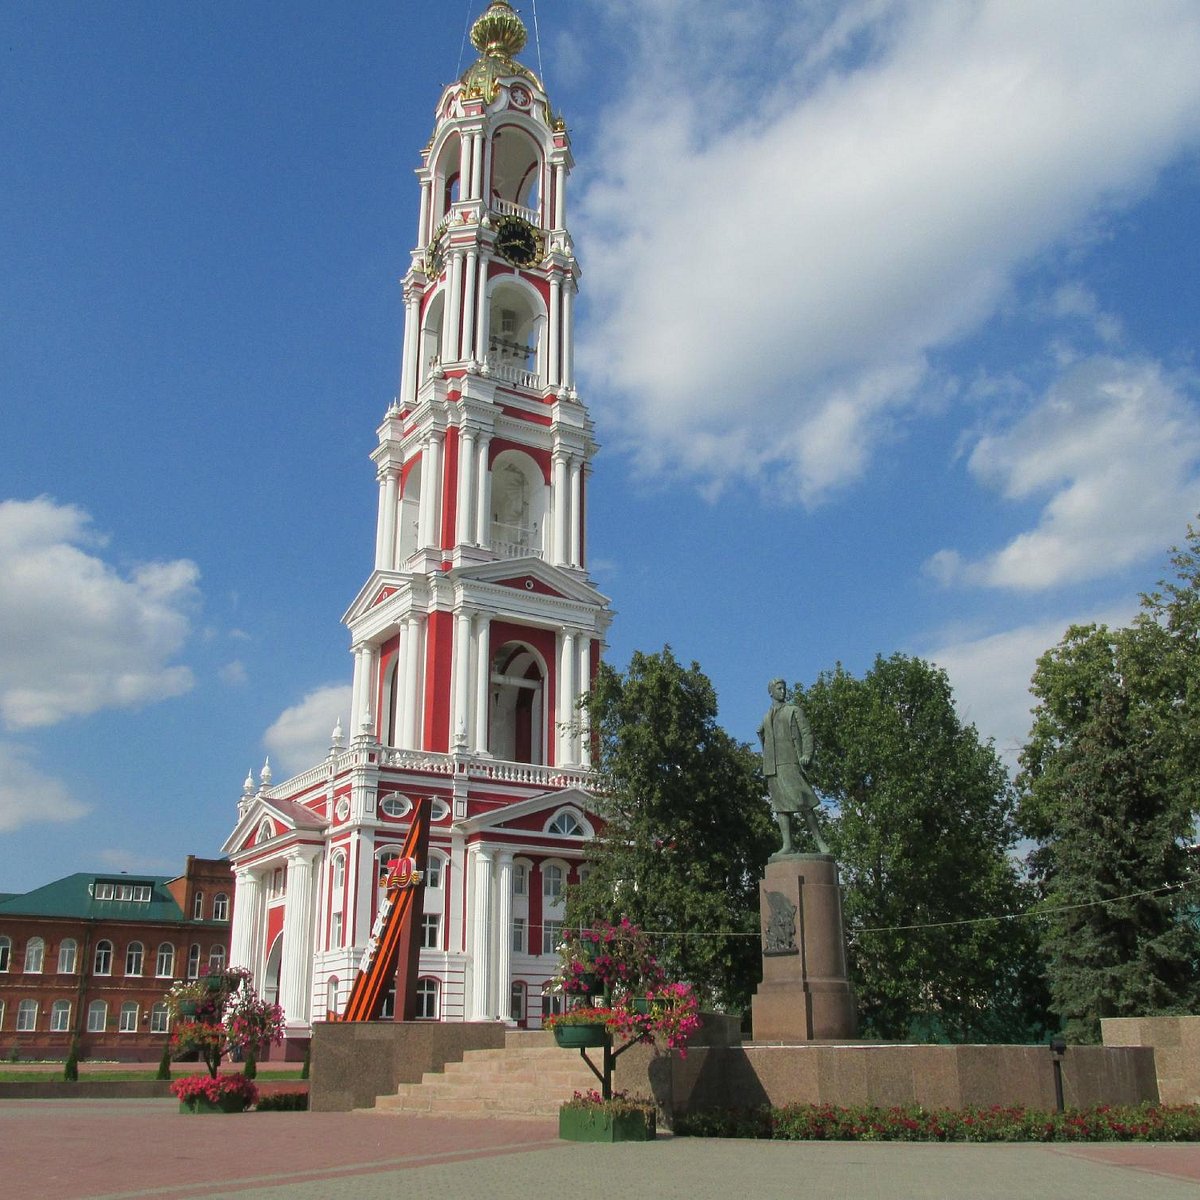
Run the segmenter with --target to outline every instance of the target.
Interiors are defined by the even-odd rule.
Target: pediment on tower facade
[[[571,573],[537,559],[529,558],[518,561],[507,560],[458,568],[451,573],[451,578],[465,583],[470,582],[510,588],[518,592],[544,595],[591,606],[606,607],[611,603],[594,586]]]
[[[481,833],[509,833],[532,834],[588,840],[595,836],[597,821],[594,815],[594,800],[591,794],[582,788],[571,787],[546,793],[471,817],[455,823],[455,830],[468,836]],[[558,834],[549,828],[560,814],[574,814],[581,828],[581,832],[570,834]]]
[[[309,835],[323,832],[328,823],[324,817],[303,805],[292,801],[271,799],[261,796],[254,796],[234,829],[222,847],[222,853],[229,855],[241,854],[268,843],[275,845],[292,835]]]
[[[342,618],[343,624],[349,624],[382,605],[411,583],[409,577],[397,572],[378,570],[373,571]]]

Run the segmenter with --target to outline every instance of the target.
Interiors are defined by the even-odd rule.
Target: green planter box
[[[216,1103],[202,1097],[180,1101],[180,1112],[189,1114],[236,1113],[244,1112],[247,1107],[247,1103],[243,1096],[226,1096]]]
[[[638,1111],[622,1115],[615,1115],[598,1107],[588,1108],[576,1108],[563,1106],[559,1113],[559,1135],[561,1139],[582,1142],[613,1142],[654,1140],[656,1135],[656,1117],[653,1111]]]
[[[608,1043],[608,1032],[605,1024],[578,1024],[574,1025],[556,1025],[553,1030],[557,1045],[562,1048],[573,1049],[603,1047]]]

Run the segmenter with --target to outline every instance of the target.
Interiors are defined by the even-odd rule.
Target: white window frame
[[[0,973],[5,973],[9,972],[12,958],[12,944],[11,939],[7,936],[0,936]]]
[[[172,978],[174,972],[175,952],[175,944],[168,942],[161,942],[158,947],[156,953],[156,978]]]
[[[20,999],[18,1006],[16,1032],[35,1032],[37,1027],[38,1007],[38,1000],[31,998]]]
[[[193,900],[193,914],[192,919],[195,921],[200,921],[204,919],[204,892],[199,890],[194,893]]]
[[[138,1021],[140,1013],[139,1006],[135,1001],[127,1001],[122,1003],[119,1018],[119,1033],[138,1033]]]
[[[567,871],[560,865],[556,863],[545,863],[542,868],[542,885],[543,901],[551,905],[559,905],[563,900],[565,893]],[[552,880],[556,881],[554,887],[550,886]]]
[[[512,918],[511,947],[512,953],[523,954],[527,953],[528,939],[528,925],[527,918],[521,916]]]
[[[542,924],[542,955],[555,954],[562,939],[563,921],[559,920],[544,920]]]
[[[71,1001],[63,999],[54,1000],[51,1007],[50,1028],[51,1032],[70,1032]]]
[[[78,958],[78,942],[72,938],[65,938],[60,942],[58,951],[57,972],[61,974],[75,974]]]
[[[112,973],[113,945],[109,939],[103,939],[96,944],[93,960],[93,976],[109,977]]]
[[[344,919],[342,911],[336,911],[331,914],[330,945],[333,949],[342,948],[344,935]]]
[[[43,972],[45,953],[45,940],[38,935],[29,939],[26,944],[24,959],[24,974],[39,974]]]
[[[150,1016],[150,1034],[165,1034],[169,1032],[169,1011],[165,1001],[159,1001],[152,1006]]]
[[[97,999],[91,1002],[88,1007],[87,1014],[87,1033],[105,1033],[107,1026],[107,1014],[108,1006],[106,1001]]]
[[[145,954],[144,944],[139,941],[132,941],[127,947],[124,973],[126,977],[140,977],[144,974]]]
[[[214,898],[213,905],[213,920],[223,922],[229,920],[229,898],[227,893],[217,893]]]
[[[442,916],[439,912],[432,914],[423,914],[421,918],[421,949],[440,949],[441,929]]]
[[[190,981],[199,978],[199,974],[201,958],[201,948],[199,943],[192,943],[189,949],[187,968],[187,977]]]
[[[440,854],[430,852],[427,857],[425,884],[427,888],[440,890],[442,886],[442,880],[445,861]]]
[[[208,974],[219,974],[225,970],[226,960],[226,947],[222,944],[217,943],[210,946],[208,961]]]
[[[440,986],[438,980],[426,977],[418,980],[417,987],[417,1006],[416,1019],[431,1021],[439,1019],[440,1011]]]

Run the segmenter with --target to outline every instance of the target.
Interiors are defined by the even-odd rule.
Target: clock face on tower
[[[509,262],[516,266],[529,267],[539,260],[541,249],[539,236],[531,224],[519,217],[510,216],[504,218],[497,228],[495,245],[498,253]]]

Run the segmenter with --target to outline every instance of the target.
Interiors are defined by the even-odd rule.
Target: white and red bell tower
[[[337,731],[325,763],[281,785],[248,780],[227,849],[238,876],[233,957],[277,992],[296,1035],[343,1004],[378,908],[380,865],[397,851],[416,797],[431,797],[433,817],[421,960],[423,1016],[444,1019],[499,1019],[538,1023],[542,986],[552,975],[565,886],[578,876],[584,842],[596,829],[586,809],[591,749],[578,706],[590,683],[612,612],[587,574],[585,524],[593,429],[573,380],[572,308],[580,274],[567,224],[568,136],[536,75],[516,60],[527,35],[508,0],[493,0],[471,29],[480,58],[440,96],[432,138],[422,153],[417,241],[404,281],[405,325],[399,394],[383,418],[373,455],[380,489],[373,570],[346,614],[355,666],[348,745]]]

